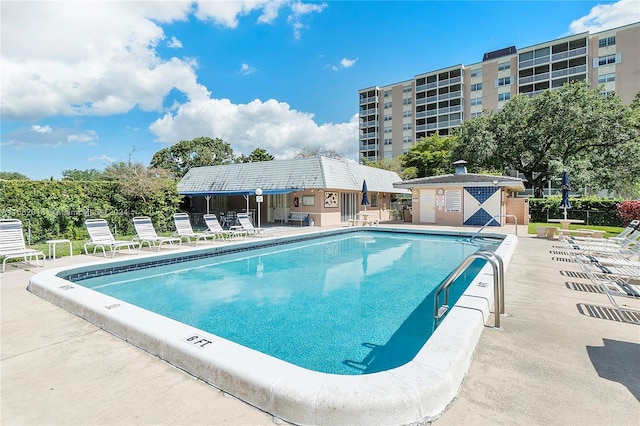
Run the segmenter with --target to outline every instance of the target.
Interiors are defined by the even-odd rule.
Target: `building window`
[[[412,143],[412,137],[410,136],[406,136],[404,137],[403,138],[403,144],[410,143]]]
[[[403,130],[411,130],[412,128],[412,124],[408,123],[410,124],[404,124],[403,126]]]
[[[391,96],[391,90],[385,90],[384,93],[384,97],[388,97]]]
[[[594,68],[601,66],[612,64],[620,63],[621,61],[621,55],[620,53],[616,53],[616,54],[604,56],[605,57],[600,57],[594,58],[593,64]]]
[[[471,84],[471,91],[477,91],[482,90],[482,83],[479,83],[475,84]]]
[[[496,87],[508,85],[511,85],[511,76],[508,77],[500,78],[496,80]]]
[[[403,117],[405,118],[412,117],[412,111],[404,111],[403,113]]]
[[[506,101],[510,99],[510,92],[505,92],[507,93],[499,93],[498,96],[498,101]]]
[[[392,133],[392,127],[385,127],[384,129],[384,133]]]
[[[388,138],[384,139],[384,145],[392,145],[392,139]]]
[[[388,109],[392,108],[392,103],[390,102],[385,102],[384,105],[384,109]]]
[[[482,116],[483,113],[481,112],[474,112],[476,113],[471,113],[471,118],[474,118]]]
[[[615,73],[609,73],[607,74],[599,75],[598,78],[598,84],[602,84],[615,81]]]
[[[387,121],[392,121],[392,116],[390,115],[385,115],[384,118],[385,123]]]
[[[612,46],[616,44],[616,38],[615,36],[611,36],[611,37],[599,39],[599,46],[600,48],[610,46]]]
[[[403,88],[403,92],[405,93],[410,92],[412,92],[412,87],[410,86],[404,86]]]
[[[403,99],[403,105],[411,105],[412,103],[412,99],[410,98],[405,98],[407,99]]]
[[[480,97],[476,98],[472,98],[470,102],[471,106],[480,105],[482,105],[482,98]]]
[[[477,69],[472,69],[470,74],[472,78],[473,77],[477,77],[482,75],[482,68],[475,68]]]
[[[510,69],[510,62],[502,62],[504,63],[499,63],[498,68],[499,71],[506,70]]]

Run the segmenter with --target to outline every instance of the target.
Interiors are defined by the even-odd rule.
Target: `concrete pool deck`
[[[520,226],[519,242],[506,275],[506,315],[502,320],[502,329],[485,328],[470,369],[457,398],[436,424],[638,424],[640,417],[640,376],[637,365],[640,354],[640,326],[602,318],[611,311],[606,295],[578,290],[589,288],[589,281],[581,276],[577,265],[559,260],[565,258],[555,246],[557,242],[525,235],[526,227]],[[110,334],[26,291],[29,278],[44,268],[9,267],[1,276],[1,424],[214,424],[250,425],[275,424],[272,417],[231,397]],[[46,262],[45,269],[96,261],[95,256],[74,256]],[[292,229],[303,233],[308,229]]]

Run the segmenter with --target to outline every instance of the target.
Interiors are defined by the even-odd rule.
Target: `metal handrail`
[[[436,321],[443,317],[449,308],[449,287],[471,264],[476,259],[483,259],[490,263],[493,269],[494,285],[494,328],[500,328],[500,315],[504,313],[505,309],[504,304],[504,264],[500,256],[493,252],[486,250],[480,250],[466,257],[463,262],[449,275],[436,291],[434,301],[434,318]],[[444,303],[441,307],[439,304],[439,297],[442,291],[445,291]]]
[[[482,230],[488,226],[495,218],[504,217],[511,217],[515,219],[515,234],[517,237],[518,233],[518,229],[517,216],[508,214],[499,214],[501,215],[496,215],[491,217],[470,239],[471,242],[480,234]]]
[[[504,276],[505,272],[503,259],[493,251],[482,249],[475,253],[481,253],[486,256],[491,257],[497,261],[498,267],[497,272],[494,266],[494,282],[496,271],[498,274],[498,285],[500,290],[499,305],[499,310],[500,314],[505,314],[504,291],[505,286],[504,283]]]

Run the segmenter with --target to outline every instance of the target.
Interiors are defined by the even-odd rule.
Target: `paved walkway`
[[[604,294],[590,292],[589,281],[580,275],[578,266],[566,261],[554,242],[525,235],[526,227],[520,227],[519,243],[506,275],[506,315],[499,330],[488,327],[481,337],[471,368],[458,397],[435,425],[484,424],[537,424],[542,425],[597,424],[640,425],[640,326],[617,321]],[[272,417],[235,399],[26,291],[29,278],[43,268],[9,267],[0,277],[1,336],[0,361],[1,388],[0,423],[4,425],[110,425],[149,424],[274,425]],[[93,256],[73,256],[47,262],[46,268],[96,261]]]

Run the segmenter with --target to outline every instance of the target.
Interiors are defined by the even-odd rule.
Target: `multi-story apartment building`
[[[376,160],[395,157],[404,153],[421,138],[434,134],[447,135],[465,120],[481,115],[484,109],[498,111],[516,94],[535,95],[545,90],[560,88],[566,82],[586,80],[594,87],[603,86],[603,92],[618,92],[624,104],[630,104],[636,93],[640,91],[640,22],[593,34],[582,33],[519,49],[513,46],[484,54],[481,62],[469,65],[457,65],[417,75],[409,80],[382,87],[375,86],[359,90],[359,151],[361,160]]]

